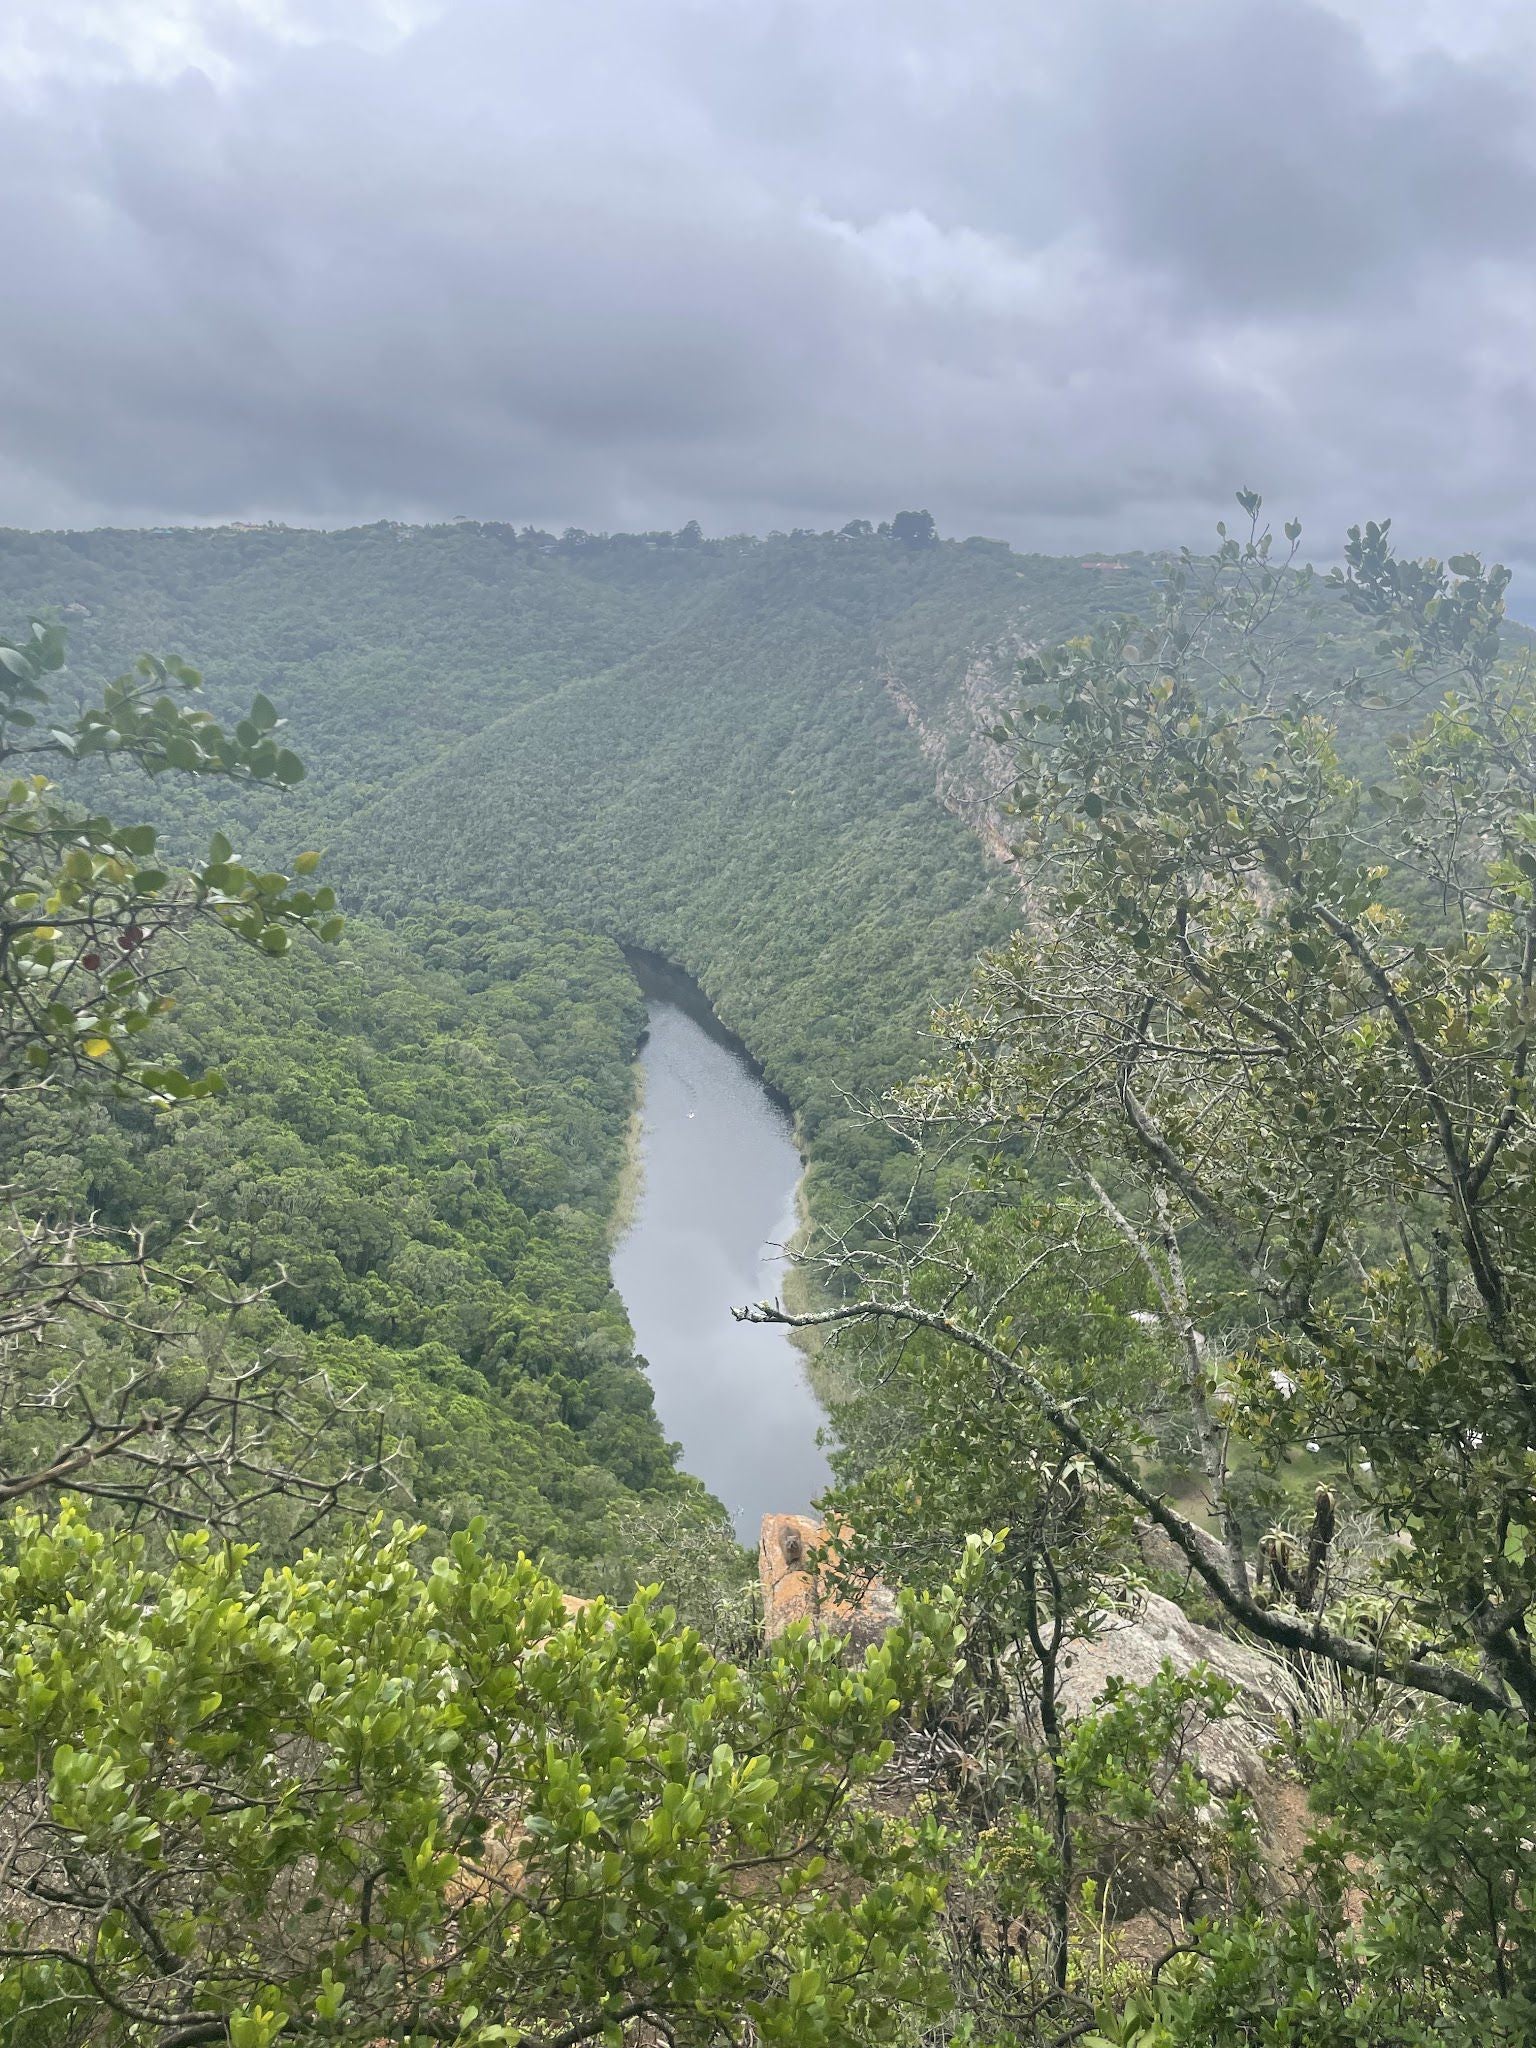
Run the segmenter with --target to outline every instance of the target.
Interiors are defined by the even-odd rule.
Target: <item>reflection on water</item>
[[[612,1272],[647,1365],[663,1430],[682,1445],[682,1462],[725,1503],[742,1538],[754,1543],[763,1513],[803,1511],[828,1480],[826,1461],[816,1439],[824,1418],[805,1375],[803,1357],[783,1331],[734,1323],[730,1308],[779,1293],[784,1265],[781,1249],[795,1228],[794,1195],[801,1168],[789,1122],[740,1054],[670,1000],[654,998],[649,1007],[649,1037],[640,1054],[643,1077],[642,1187],[631,1226],[615,1249]]]

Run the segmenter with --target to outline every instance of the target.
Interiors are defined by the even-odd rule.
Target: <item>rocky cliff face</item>
[[[957,689],[934,708],[926,710],[890,671],[882,678],[885,692],[914,733],[920,751],[933,772],[935,792],[942,806],[974,832],[989,857],[1011,865],[1013,855],[1002,801],[1013,782],[1012,756],[988,737],[1013,695],[1016,665],[1028,644],[1016,635],[993,649],[972,655]]]
[[[1152,1592],[1128,1593],[1124,1607],[1105,1612],[1095,1632],[1070,1650],[1063,1671],[1061,1705],[1070,1720],[1091,1712],[1112,1679],[1139,1686],[1155,1678],[1166,1663],[1180,1675],[1205,1666],[1237,1687],[1237,1699],[1227,1717],[1202,1727],[1195,1738],[1195,1766],[1215,1794],[1224,1797],[1241,1788],[1257,1794],[1270,1783],[1265,1754],[1292,1708],[1292,1690],[1286,1671],[1270,1657],[1190,1620],[1174,1601]],[[836,1540],[821,1521],[801,1515],[769,1515],[762,1522],[759,1551],[765,1639],[771,1641],[797,1620],[845,1637],[855,1649],[879,1640],[895,1621],[898,1603],[891,1589],[875,1580],[856,1604],[831,1593],[815,1560],[836,1563]]]

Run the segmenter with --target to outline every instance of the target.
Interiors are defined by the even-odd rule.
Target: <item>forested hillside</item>
[[[1005,683],[1014,650],[1149,598],[1158,564],[1093,565],[1018,557],[995,543],[914,545],[873,533],[702,542],[694,534],[564,538],[470,525],[429,529],[384,526],[333,535],[270,529],[0,537],[0,605],[61,615],[71,629],[71,665],[88,681],[113,673],[143,645],[173,646],[206,671],[215,705],[232,706],[259,689],[281,707],[310,776],[282,807],[247,809],[253,848],[269,845],[273,827],[321,842],[349,908],[396,918],[460,902],[533,908],[666,955],[693,974],[799,1112],[814,1159],[850,1200],[873,1195],[892,1154],[849,1113],[912,1070],[932,1008],[962,983],[975,952],[1010,928],[1013,892],[970,828],[935,799],[947,755],[966,749],[965,686],[976,670]],[[217,821],[209,794],[179,792],[166,821],[188,846]]]
[[[859,1112],[921,1063],[930,1012],[964,987],[977,952],[1006,938],[1019,911],[1012,875],[985,846],[1006,765],[976,734],[1009,695],[1018,652],[1153,601],[1170,558],[1077,563],[1018,557],[1002,545],[868,531],[705,542],[695,532],[599,538],[463,525],[325,532],[258,529],[0,536],[0,605],[57,616],[70,633],[64,689],[84,697],[146,646],[175,647],[204,670],[210,703],[228,718],[262,691],[309,773],[281,797],[200,782],[134,790],[172,851],[190,859],[231,819],[247,856],[275,861],[312,842],[352,921],[338,959],[292,954],[255,993],[252,962],[204,948],[174,1024],[179,1044],[229,1076],[230,1092],[168,1123],[131,1108],[52,1126],[40,1172],[61,1204],[124,1222],[152,1207],[167,1229],[191,1217],[235,1281],[266,1286],[311,1357],[345,1381],[389,1390],[411,1498],[449,1525],[488,1509],[498,1543],[533,1548],[585,1583],[616,1570],[615,1521],[635,1498],[678,1493],[606,1263],[641,1004],[612,939],[637,944],[688,969],[799,1114],[817,1217],[833,1223],[908,1176],[901,1148]],[[122,774],[86,765],[81,782],[116,807]]]
[[[152,1216],[154,1248],[173,1257],[186,1232],[237,1288],[271,1288],[268,1306],[246,1320],[250,1338],[297,1347],[307,1367],[385,1400],[385,1432],[401,1441],[386,1502],[448,1529],[484,1512],[498,1549],[543,1554],[576,1586],[604,1578],[628,1540],[614,1521],[641,1494],[689,1497],[697,1490],[673,1470],[605,1263],[642,1002],[615,946],[529,918],[473,914],[385,933],[357,928],[334,958],[300,947],[274,962],[199,940],[177,981],[173,1041],[224,1076],[225,1091],[168,1116],[144,1104],[14,1111],[7,1160],[12,1187],[41,1192],[48,1215],[92,1215],[115,1230]]]
[[[190,779],[132,784],[132,806],[160,826],[167,852],[191,860],[227,825],[252,864],[315,845],[350,920],[338,955],[258,963],[205,943],[193,950],[166,1036],[229,1089],[170,1118],[130,1104],[20,1120],[28,1188],[47,1188],[53,1214],[97,1213],[113,1229],[151,1212],[163,1242],[188,1223],[234,1286],[274,1289],[263,1316],[319,1370],[388,1396],[402,1497],[443,1527],[485,1510],[497,1545],[540,1553],[576,1585],[623,1580],[637,1501],[697,1498],[667,1457],[606,1262],[641,1003],[613,939],[637,943],[690,969],[799,1113],[827,1217],[871,1196],[900,1165],[887,1137],[855,1112],[913,1069],[930,1012],[1013,917],[1008,879],[937,797],[934,733],[964,731],[968,678],[1006,679],[1015,645],[1105,612],[1153,573],[1018,559],[997,544],[911,545],[877,533],[705,542],[692,533],[594,539],[461,525],[326,533],[272,529],[0,536],[0,606],[59,619],[69,636],[60,694],[82,703],[146,647],[173,648],[202,669],[209,705],[228,721],[262,692],[308,774],[280,794]],[[106,808],[128,801],[123,771],[96,761],[75,772]]]
[[[1502,638],[1504,571],[1396,560],[1382,528],[1355,529],[1319,616],[1243,493],[1251,531],[1205,564],[1061,565],[868,532],[710,545],[687,535],[612,542],[479,532],[46,538],[12,550],[18,596],[89,627],[89,666],[71,673],[52,625],[0,644],[0,1120],[8,1201],[0,1343],[0,1774],[7,1940],[0,2017],[28,2048],[213,2043],[650,2039],[873,2043],[1524,2043],[1536,2012],[1531,1901],[1531,1048],[1536,1039],[1536,796],[1529,669]],[[606,1263],[644,1009],[621,939],[691,968],[801,1114],[827,1223],[896,1178],[904,1136],[920,1139],[918,1197],[819,1240],[820,1289],[745,1317],[849,1338],[829,1525],[768,1518],[760,1632],[715,1508],[665,1446]],[[229,667],[206,714],[185,664],[123,659],[86,598],[58,599],[77,551],[143,626]],[[430,600],[497,562],[473,631],[457,642]],[[323,629],[327,562],[340,581],[311,687],[292,652]],[[914,1071],[883,1130],[850,1107]],[[1140,626],[1109,615],[1161,582],[1172,602]],[[235,565],[200,611],[197,552]],[[634,1595],[623,1611],[561,1597],[563,1587]],[[816,1624],[783,1628],[785,1586]],[[654,1575],[704,1632],[655,1602]]]

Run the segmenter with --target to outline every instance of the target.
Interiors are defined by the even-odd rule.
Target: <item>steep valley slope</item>
[[[698,1505],[672,1469],[607,1271],[603,1220],[616,1194],[639,1001],[616,942],[636,943],[687,968],[798,1112],[820,1215],[844,1216],[902,1178],[902,1161],[858,1110],[921,1063],[929,1011],[963,986],[973,955],[1012,924],[1017,900],[1007,872],[984,848],[988,763],[974,748],[975,711],[1007,686],[1014,651],[1150,598],[1159,565],[1134,559],[1118,570],[1019,557],[991,542],[910,548],[877,536],[693,542],[685,535],[554,538],[500,527],[376,528],[334,534],[276,529],[0,535],[0,617],[52,616],[69,627],[71,674],[83,693],[154,648],[195,661],[220,716],[266,693],[310,775],[288,795],[98,777],[102,807],[159,823],[170,851],[190,851],[222,827],[263,864],[317,846],[354,922],[338,957],[252,964],[216,948],[198,954],[175,1031],[230,1078],[229,1094],[159,1125],[131,1109],[59,1125],[32,1147],[31,1167],[55,1197],[127,1219],[145,1199],[209,1216],[216,1252],[244,1280],[286,1274],[274,1299],[306,1356],[389,1392],[419,1504],[442,1527],[489,1508],[497,1542],[539,1550],[579,1586],[619,1583],[632,1568],[633,1503]]]
[[[1011,923],[1011,888],[977,841],[986,806],[969,738],[978,675],[1005,686],[1013,651],[1150,600],[1160,564],[1144,557],[1111,567],[1016,556],[995,542],[909,547],[879,536],[806,536],[690,543],[685,535],[554,538],[490,525],[416,529],[385,525],[342,533],[231,529],[0,537],[0,610],[49,612],[71,626],[72,665],[90,681],[117,672],[142,648],[174,649],[204,669],[213,707],[233,709],[261,688],[282,711],[311,775],[284,804],[246,803],[241,813],[252,850],[275,862],[298,843],[320,843],[349,907],[391,919],[457,903],[526,908],[665,954],[693,974],[798,1110],[813,1157],[852,1202],[875,1194],[890,1155],[849,1111],[913,1070],[931,1009],[962,986],[973,955]],[[169,823],[184,843],[206,836],[229,811],[228,791],[178,792]]]

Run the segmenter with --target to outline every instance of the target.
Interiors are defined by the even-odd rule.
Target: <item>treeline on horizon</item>
[[[931,512],[899,511],[890,520],[849,519],[841,527],[773,529],[761,534],[745,531],[707,535],[697,519],[687,521],[681,528],[594,530],[569,525],[557,533],[530,523],[459,515],[447,520],[415,521],[385,518],[342,526],[269,520],[183,521],[168,525],[43,528],[0,527],[0,543],[60,540],[72,545],[105,536],[131,538],[213,534],[259,538],[304,535],[386,534],[398,537],[468,532],[493,537],[504,546],[567,554],[593,549],[700,549],[728,553],[749,551],[780,542],[882,540],[912,547],[951,545],[1004,551],[1022,560],[1079,562],[1103,569],[1148,561],[1166,563],[1177,560],[1177,551],[1131,549],[1089,550],[1079,557],[1018,554],[1008,542],[981,535],[942,536]]]

